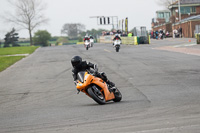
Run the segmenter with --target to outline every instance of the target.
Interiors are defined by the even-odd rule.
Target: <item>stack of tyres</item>
[[[149,44],[148,39],[146,36],[140,36],[139,39],[139,44]]]
[[[200,33],[198,33],[197,36],[197,44],[200,44]]]
[[[140,44],[140,40],[138,36],[137,39],[138,44]]]

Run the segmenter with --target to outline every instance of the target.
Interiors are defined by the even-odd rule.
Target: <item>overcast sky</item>
[[[151,28],[151,22],[152,18],[156,17],[156,10],[162,10],[166,9],[155,2],[159,0],[41,0],[47,5],[44,14],[49,20],[48,24],[41,26],[36,29],[45,30],[49,31],[53,36],[60,36],[62,27],[66,23],[81,23],[85,25],[88,30],[93,28],[97,29],[101,28],[110,29],[113,27],[111,26],[101,26],[97,25],[97,19],[89,17],[93,16],[118,16],[118,20],[125,19],[127,16],[129,20],[128,23],[129,29],[133,29],[136,26],[146,26],[148,30]],[[3,39],[5,34],[12,29],[13,25],[3,22],[2,18],[0,18],[0,39]],[[7,0],[0,0],[0,15],[4,14],[6,10],[10,10]],[[19,30],[19,37],[28,37],[28,31],[24,30]]]

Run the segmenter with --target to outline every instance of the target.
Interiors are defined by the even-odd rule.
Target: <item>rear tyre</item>
[[[106,103],[104,96],[100,90],[95,86],[91,86],[93,87],[89,87],[87,91],[88,93],[94,101],[95,101],[99,104],[102,105]]]
[[[115,92],[114,93],[115,99],[112,100],[115,102],[120,102],[122,98],[121,92],[116,88]]]

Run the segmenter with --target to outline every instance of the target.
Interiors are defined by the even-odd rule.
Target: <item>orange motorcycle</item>
[[[120,102],[122,98],[122,96],[119,90],[116,87],[114,92],[109,90],[109,86],[107,85],[105,81],[104,81],[100,78],[95,76],[97,72],[92,72],[89,70],[85,70],[87,71],[82,71],[77,74],[77,79],[78,79],[76,83],[75,84],[78,91],[80,92],[80,91],[84,93],[90,97],[99,104],[102,105],[109,101],[113,100],[115,102]]]

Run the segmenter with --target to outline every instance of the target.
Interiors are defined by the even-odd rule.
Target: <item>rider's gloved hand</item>
[[[74,84],[77,85],[78,81],[74,81]]]

